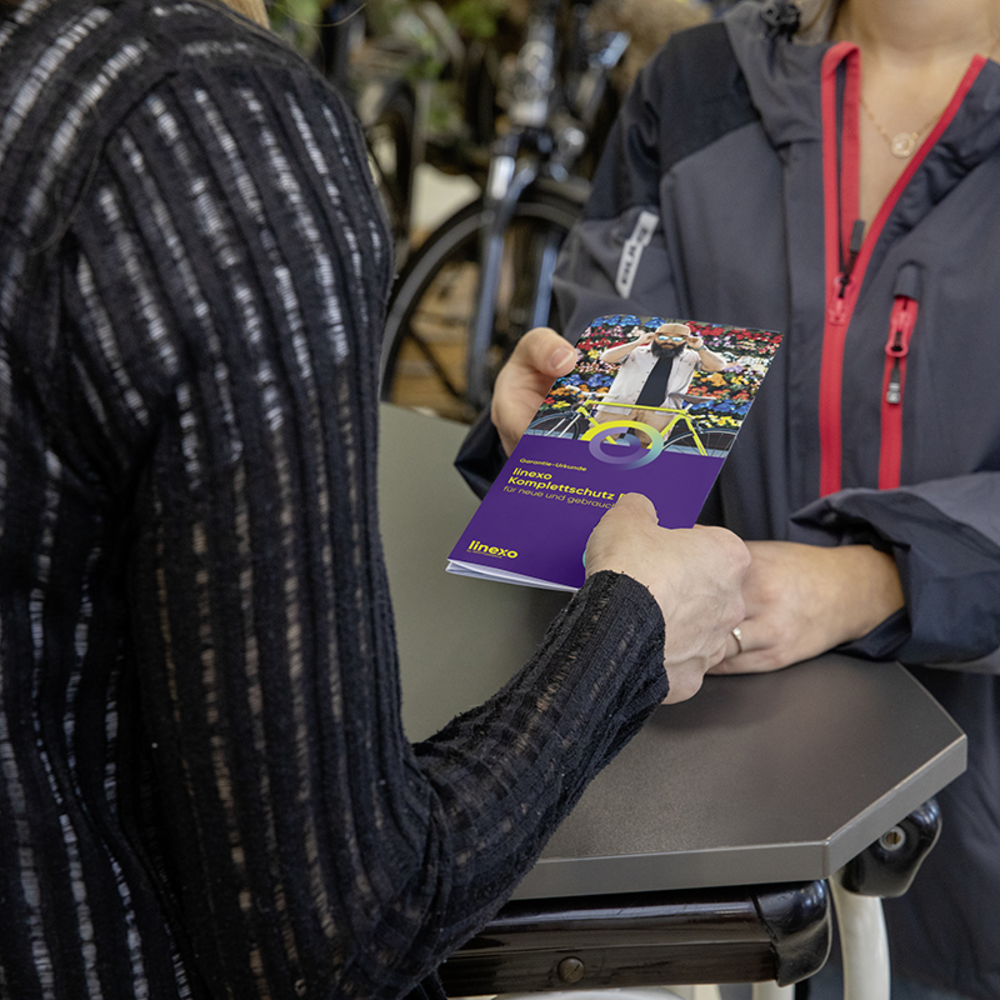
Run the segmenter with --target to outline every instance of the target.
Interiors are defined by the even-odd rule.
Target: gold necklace
[[[860,104],[879,133],[887,142],[893,155],[901,159],[906,159],[910,157],[916,148],[920,136],[932,126],[940,117],[944,110],[939,111],[917,130],[912,132],[903,131],[893,135],[880,123],[862,96]]]
[[[916,149],[919,138],[926,131],[937,121],[944,112],[946,105],[915,132],[908,132],[902,131],[892,136],[889,131],[876,117],[862,96],[860,102],[863,109],[880,135],[884,138],[894,156],[901,159],[908,159]],[[989,60],[1000,42],[1000,31],[993,35],[992,42],[984,57]]]

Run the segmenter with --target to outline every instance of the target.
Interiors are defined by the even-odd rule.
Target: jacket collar
[[[776,33],[763,15],[767,4],[760,0],[748,0],[735,6],[724,19],[737,61],[745,77],[752,101],[761,118],[761,123],[772,145],[779,148],[799,142],[820,141],[822,137],[820,83],[822,59],[832,43],[822,42],[810,44]],[[988,60],[926,164],[934,173],[935,194],[941,195],[940,184],[959,179],[988,157],[1000,151],[1000,65]]]

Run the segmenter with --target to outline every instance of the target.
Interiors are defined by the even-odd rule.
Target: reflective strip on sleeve
[[[616,291],[625,299],[630,296],[635,278],[644,250],[650,243],[659,221],[658,215],[648,211],[641,211],[630,236],[623,246],[615,282]]]

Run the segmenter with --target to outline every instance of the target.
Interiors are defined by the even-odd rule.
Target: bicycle
[[[320,71],[353,104],[368,144],[369,161],[392,230],[397,263],[405,263],[411,247],[414,196],[418,166],[428,164],[445,174],[471,176],[482,188],[489,164],[490,146],[495,136],[497,53],[479,37],[465,38],[436,0],[415,0],[392,14],[384,7],[377,11],[363,0],[324,0],[316,32],[318,43],[313,56]]]
[[[465,44],[439,5],[429,0],[414,3],[385,23],[364,0],[326,0],[317,29],[318,44],[313,58],[322,74],[352,103],[366,137],[370,164],[393,235],[396,261],[406,261],[410,248],[414,190],[418,165],[430,161],[457,174],[481,169],[487,156],[447,135],[439,136],[430,126],[439,77],[459,75],[468,79],[466,101],[487,100],[480,91],[489,92],[489,81],[480,56]],[[485,128],[486,111],[477,112],[480,128]]]
[[[615,433],[616,429],[624,432],[615,444],[636,444],[685,453],[696,453],[703,456],[724,457],[730,449],[736,437],[737,429],[712,426],[700,432],[688,408],[640,406],[634,403],[605,402],[599,398],[583,401],[570,409],[547,413],[535,418],[525,433],[591,441],[599,432]],[[671,418],[662,429],[632,419],[597,421],[587,407],[619,408],[629,414],[637,410],[671,414]],[[710,402],[708,397],[685,395],[675,397],[690,405]],[[655,436],[661,437],[662,445],[653,445]],[[642,441],[644,436],[648,443]]]
[[[380,374],[381,398],[408,405],[424,405],[460,420],[472,421],[487,401],[495,374],[507,353],[526,330],[550,322],[553,277],[557,253],[589,194],[589,181],[577,170],[599,125],[608,92],[609,74],[629,44],[626,32],[608,32],[592,38],[586,28],[587,11],[593,0],[566,5],[558,0],[539,0],[528,22],[510,92],[510,131],[494,142],[483,196],[447,219],[410,258],[396,282],[388,308]],[[560,33],[561,18],[569,18],[569,30]],[[559,38],[568,36],[569,44],[561,48]]]

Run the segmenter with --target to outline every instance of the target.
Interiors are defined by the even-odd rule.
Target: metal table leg
[[[890,1000],[890,964],[886,931],[881,898],[874,896],[862,896],[846,890],[841,883],[841,872],[830,880],[840,937],[844,979],[844,1000]]]

